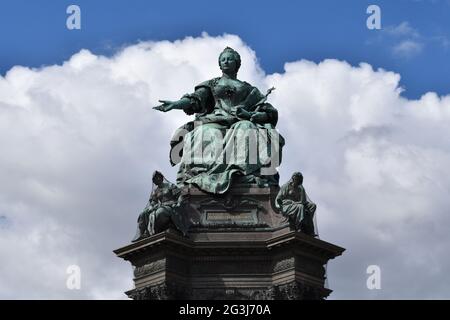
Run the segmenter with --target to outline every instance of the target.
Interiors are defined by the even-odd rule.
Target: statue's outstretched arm
[[[206,111],[208,105],[212,103],[212,95],[209,88],[202,86],[198,86],[193,94],[185,94],[181,99],[177,101],[159,100],[162,104],[153,108],[160,111],[165,112],[175,109],[183,110],[186,114],[191,115],[195,113],[201,113]]]
[[[162,104],[155,107],[152,108],[159,111],[166,112],[175,109],[183,110],[190,106],[190,99],[186,97],[184,97],[179,100],[175,101],[163,100],[159,100]]]

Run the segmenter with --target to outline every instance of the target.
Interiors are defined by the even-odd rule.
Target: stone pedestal
[[[259,299],[263,300],[278,299],[325,299],[332,290],[325,287],[325,266],[328,261],[343,253],[344,249],[313,237],[291,230],[287,221],[273,209],[273,201],[278,189],[251,187],[248,188],[234,188],[225,196],[213,197],[192,188],[183,190],[189,205],[186,212],[191,226],[188,237],[183,237],[178,231],[171,229],[113,251],[120,257],[131,262],[134,269],[135,289],[125,292],[131,299]]]

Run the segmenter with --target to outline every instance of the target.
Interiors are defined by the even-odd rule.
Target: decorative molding
[[[164,270],[166,266],[166,259],[162,259],[155,261],[151,262],[144,264],[145,265],[135,267],[133,272],[135,277],[136,278],[140,277],[144,275],[156,272],[162,270]]]
[[[296,281],[297,282],[292,282],[287,284],[276,286],[274,292],[274,296],[276,300],[322,300],[326,298],[329,294],[324,290],[320,290],[320,288],[307,285]]]
[[[190,296],[190,290],[184,286],[172,285],[164,283],[159,285],[143,287],[145,288],[134,289],[127,292],[126,293],[131,299],[136,300],[175,300],[188,299]]]
[[[266,209],[261,205],[259,201],[251,197],[244,196],[228,193],[225,197],[215,197],[206,199],[199,202],[193,205],[199,209],[206,207],[212,207],[210,206],[219,207],[226,211],[234,211],[238,208],[246,208],[251,207],[256,208],[259,210],[266,211]]]
[[[290,257],[282,260],[276,261],[273,268],[273,272],[278,272],[293,268],[295,267],[295,259],[294,257]]]
[[[282,285],[256,289],[227,288],[219,289],[192,289],[186,286],[173,284],[169,285],[165,283],[153,286],[148,286],[143,288],[131,290],[125,293],[131,298],[135,300],[168,300],[179,299],[202,300],[323,300],[328,296],[331,290],[314,287],[298,282],[293,282]]]

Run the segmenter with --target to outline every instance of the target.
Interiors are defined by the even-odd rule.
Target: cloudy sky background
[[[238,77],[257,86],[263,91],[272,86],[277,88],[269,98],[280,114],[278,128],[287,140],[280,171],[283,184],[293,171],[301,170],[305,177],[304,183],[310,196],[318,205],[317,216],[321,238],[346,248],[345,254],[328,264],[329,285],[334,291],[330,299],[450,298],[449,270],[450,182],[450,96],[429,92],[414,100],[402,96],[401,75],[363,63],[353,66],[344,61],[329,59],[317,63],[306,60],[287,62],[280,73],[265,73],[258,61],[258,54],[237,35],[210,36],[206,34],[175,41],[145,41],[128,45],[108,58],[83,49],[61,64],[34,68],[15,66],[0,78],[0,298],[124,299],[123,291],[132,288],[132,271],[129,264],[115,257],[112,250],[127,244],[134,235],[137,216],[146,203],[153,169],[162,170],[172,182],[176,172],[168,163],[169,140],[174,130],[189,119],[183,112],[160,113],[151,109],[159,99],[176,99],[193,90],[195,84],[218,75],[217,56],[226,45],[240,51],[243,63]],[[67,267],[74,264],[81,267],[81,290],[66,289]],[[381,267],[381,290],[368,290],[366,269],[370,264]]]

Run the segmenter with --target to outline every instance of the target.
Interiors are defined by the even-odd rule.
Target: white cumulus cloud
[[[421,52],[423,47],[423,44],[417,41],[411,40],[404,40],[394,46],[392,50],[393,50],[394,54],[404,57],[410,57],[417,54]]]

